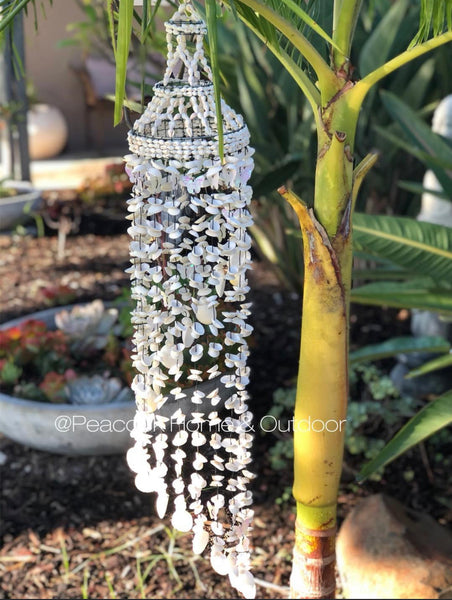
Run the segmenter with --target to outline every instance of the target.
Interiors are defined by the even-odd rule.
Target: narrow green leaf
[[[237,10],[239,6],[246,6],[261,17],[257,22],[254,17],[250,23],[260,30],[261,34],[268,40],[267,29],[274,34],[274,30],[276,29],[289,40],[292,47],[297,49],[304,58],[312,67],[316,73],[319,80],[319,86],[325,93],[329,88],[336,89],[337,81],[334,73],[322,56],[312,44],[308,40],[296,27],[294,23],[284,17],[278,7],[273,8],[270,3],[267,3],[261,0],[235,0]]]
[[[426,284],[418,283],[415,279],[407,282],[379,282],[367,284],[353,289],[351,293],[351,300],[356,303],[361,304],[411,309],[415,308],[425,310],[430,310],[445,314],[452,314],[452,295],[450,290],[440,290],[430,289]]]
[[[122,111],[125,94],[127,71],[127,67],[132,30],[132,22],[134,6],[133,0],[120,0],[119,4],[118,19],[118,25],[115,57],[116,61],[115,103],[114,112],[114,126],[118,125],[121,121],[122,117]]]
[[[319,24],[293,0],[281,0],[282,3],[292,10],[294,14],[303,20],[306,24],[329,44],[338,50],[341,50],[338,46],[333,40]]]
[[[377,133],[389,141],[397,147],[404,150],[408,153],[417,158],[429,168],[437,172],[437,168],[447,174],[447,179],[443,180],[447,187],[450,183],[449,179],[451,176],[445,172],[452,168],[450,161],[440,155],[434,155],[422,150],[418,147],[407,141],[402,137],[393,133],[387,128],[383,128],[379,126],[375,126],[374,129]]]
[[[377,470],[394,460],[410,448],[414,446],[441,429],[452,423],[452,391],[449,391],[425,406],[410,420],[380,452],[374,459],[364,466],[356,478],[360,483]]]
[[[385,259],[389,260],[400,267],[415,271],[421,275],[424,274],[438,281],[452,281],[452,229],[439,225],[413,220],[409,218],[355,213],[354,218],[355,249],[364,251]]]
[[[423,102],[430,85],[435,74],[436,66],[435,58],[430,58],[423,63],[413,75],[404,88],[399,91],[403,96],[403,100],[408,103],[412,108],[417,110],[421,108]]]
[[[452,29],[452,0],[421,0],[421,6],[418,32],[412,41],[410,47],[423,42],[428,39],[430,35],[437,36],[446,29]]]
[[[144,0],[143,3],[142,13],[141,26],[141,31],[140,42],[143,44],[146,38],[146,31],[148,24],[149,16],[148,14],[149,10],[149,6],[150,0]]]
[[[444,200],[452,201],[452,193],[449,197],[444,191],[440,191],[431,189],[427,189],[421,184],[415,182],[400,180],[397,184],[399,188],[406,190],[415,194],[421,195],[425,193],[432,195]],[[452,179],[451,182],[452,185]]]
[[[141,43],[145,43],[146,40],[155,21],[156,16],[161,4],[161,0],[156,0],[152,8],[151,13],[148,17],[146,22],[143,14]],[[145,0],[144,4],[146,4],[150,0]]]
[[[243,17],[240,13],[240,17],[251,31],[265,43],[269,49],[278,59],[297,84],[305,95],[312,108],[314,115],[317,115],[318,108],[321,104],[320,92],[317,88],[311,81],[308,76],[296,63],[280,46],[277,39],[275,40],[270,36],[263,34],[260,28],[253,25],[253,21]]]
[[[353,268],[353,280],[366,280],[393,281],[411,279],[415,278],[417,274],[413,272],[397,268],[367,268],[369,269]]]
[[[438,357],[433,359],[429,361],[417,368],[410,371],[405,377],[406,379],[410,379],[438,370],[451,366],[452,366],[452,354],[449,353],[444,356]]]
[[[277,251],[273,243],[262,229],[255,224],[250,227],[250,232],[257,244],[260,250],[265,257],[273,264],[278,264],[279,258]]]
[[[84,11],[85,13],[88,17],[91,22],[91,23],[95,23],[98,17],[96,11],[93,6],[90,5],[86,3],[84,5]]]
[[[361,50],[359,62],[359,67],[361,78],[365,76],[379,67],[388,59],[392,46],[398,35],[400,26],[405,16],[409,4],[409,0],[397,0],[374,29]]]
[[[115,31],[114,8],[114,0],[107,0],[107,4],[106,7],[108,23],[110,37],[112,45],[114,56],[116,56],[116,42]]]
[[[0,23],[0,33],[10,26],[13,20],[21,11],[26,9],[28,5],[31,0],[19,0],[10,4],[6,4],[1,10],[0,15],[1,16]]]
[[[268,194],[274,191],[283,184],[287,182],[295,173],[299,167],[301,158],[300,156],[289,157],[289,159],[284,164],[276,165],[274,169],[269,169],[261,180],[253,185],[254,197],[257,198]]]
[[[410,107],[396,96],[388,92],[381,92],[382,101],[385,107],[391,115],[401,126],[411,145],[425,153],[433,159],[439,159],[441,163],[433,160],[429,162],[428,166],[433,170],[439,181],[444,189],[452,190],[452,148],[423,121],[417,115]]]
[[[208,31],[208,37],[210,52],[210,60],[214,87],[214,91],[216,110],[217,126],[219,150],[219,155],[222,161],[224,157],[224,149],[223,122],[221,106],[220,81],[220,69],[218,59],[219,50],[218,47],[217,16],[217,5],[216,0],[206,0],[206,15]]]
[[[402,353],[424,352],[439,353],[449,352],[450,347],[450,343],[443,338],[430,336],[414,337],[407,336],[405,337],[398,337],[392,338],[382,343],[369,345],[359,349],[350,353],[350,363],[351,365],[363,362],[378,360],[396,355]]]

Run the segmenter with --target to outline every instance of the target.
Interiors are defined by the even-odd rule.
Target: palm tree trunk
[[[349,174],[349,158],[341,139],[339,149],[334,141],[328,140],[327,149],[319,158],[317,169],[318,189],[327,194],[336,211],[324,218],[334,232],[330,234],[317,218],[312,209],[308,209],[293,193],[280,189],[281,193],[293,206],[298,216],[303,236],[304,258],[304,286],[300,359],[294,420],[294,481],[293,494],[297,503],[297,515],[291,584],[291,598],[335,598],[335,552],[337,497],[342,466],[348,392],[348,303],[350,283],[351,253],[350,213],[352,178]],[[333,160],[339,160],[332,171],[329,151]]]
[[[304,528],[297,519],[296,526],[291,579],[290,584],[290,598],[335,598],[336,583],[335,578],[335,551],[336,527],[324,530],[313,530]]]

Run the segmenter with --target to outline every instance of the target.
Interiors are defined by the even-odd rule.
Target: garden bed
[[[4,545],[0,553],[0,598],[142,598],[230,598],[236,596],[227,581],[213,572],[208,561],[201,559],[191,562],[190,536],[185,534],[174,540],[169,530],[162,529],[149,496],[138,492],[133,485],[133,477],[122,456],[71,458],[27,449],[4,438],[0,440],[2,471],[2,522]],[[128,239],[126,235],[112,236],[79,235],[67,238],[65,259],[56,261],[57,241],[55,237],[33,238],[0,237],[0,322],[48,307],[64,289],[72,295],[71,301],[115,298],[129,281],[123,270],[128,266]],[[271,273],[259,263],[251,276],[254,333],[250,360],[252,408],[258,418],[267,413],[275,388],[289,385],[296,373],[299,338],[299,297],[281,291]],[[279,586],[288,586],[294,517],[292,503],[278,503],[291,478],[290,468],[275,471],[269,467],[268,449],[275,439],[270,435],[256,435],[254,471],[260,474],[254,483],[256,517],[253,536],[254,550],[254,571],[257,577]],[[387,468],[381,482],[370,482],[359,488],[353,482],[353,473],[361,464],[348,455],[339,506],[341,520],[362,495],[382,491],[418,510],[424,510],[443,524],[452,523],[452,510],[445,500],[450,497],[447,469],[437,462],[422,460],[417,448]],[[405,313],[356,307],[352,311],[352,342],[356,345],[376,342],[393,335],[406,333],[408,326]],[[258,587],[258,598],[283,597],[277,590]],[[172,548],[173,567],[162,555]],[[143,575],[153,559],[156,563],[145,580]],[[405,475],[408,466],[413,472],[410,480]]]

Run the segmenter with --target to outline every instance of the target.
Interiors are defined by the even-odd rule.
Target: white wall
[[[33,83],[39,100],[57,106],[65,115],[69,130],[69,139],[66,152],[76,152],[88,149],[86,141],[85,107],[83,89],[80,81],[69,64],[80,62],[81,52],[77,46],[58,47],[58,42],[68,37],[66,30],[67,24],[83,19],[83,14],[74,0],[54,0],[52,6],[45,1],[47,19],[39,13],[39,23],[37,33],[34,26],[33,10],[30,10],[25,20],[26,52],[26,72]],[[113,111],[112,106],[106,110],[96,110],[91,120],[93,137],[95,141],[94,147],[106,154],[126,146],[125,138],[127,131],[125,124],[113,129]],[[40,12],[41,2],[35,4]]]

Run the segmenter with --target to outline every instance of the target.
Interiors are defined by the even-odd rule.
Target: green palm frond
[[[132,31],[133,23],[133,0],[120,0],[117,15],[117,33],[116,40],[113,44],[115,52],[116,71],[115,94],[114,123],[116,125],[121,122],[123,104],[125,96],[127,67]]]
[[[413,46],[428,40],[431,36],[435,37],[448,30],[452,30],[452,0],[421,0],[420,18],[419,29],[410,46]]]
[[[450,282],[452,278],[452,229],[438,225],[414,220],[410,218],[356,213],[354,217],[355,249],[368,252],[381,259],[388,260],[399,267],[412,270],[441,282]]]
[[[26,11],[29,5],[32,4],[36,16],[36,11],[35,0],[4,0],[0,5],[0,34],[12,24],[14,18],[18,15],[23,11]],[[53,0],[49,0],[50,5]],[[36,24],[36,17],[35,22]]]

